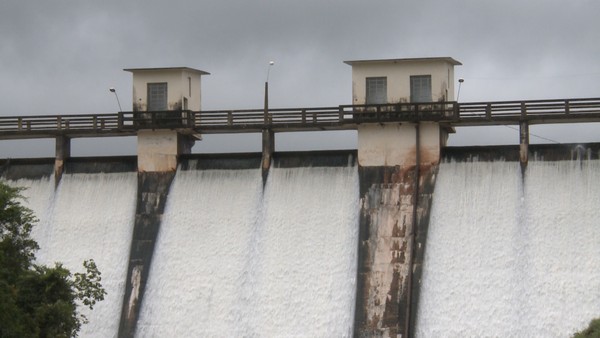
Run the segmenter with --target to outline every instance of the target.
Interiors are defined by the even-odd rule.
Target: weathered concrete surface
[[[408,328],[411,310],[408,304],[412,302],[409,289],[413,278],[413,286],[417,289],[420,279],[420,273],[413,277],[411,266],[413,259],[414,246],[419,247],[417,256],[421,258],[414,261],[419,268],[422,261],[422,253],[429,215],[429,207],[434,184],[437,166],[421,165],[417,172],[414,166],[403,166],[359,167],[361,204],[359,246],[359,254],[355,325],[355,337],[401,337],[410,332]],[[418,201],[415,208],[415,197]],[[411,237],[416,233],[418,238]],[[414,177],[418,172],[419,178]],[[415,220],[418,228],[414,226]]]
[[[69,138],[65,136],[57,136],[56,139],[56,154],[54,172],[55,186],[58,186],[64,170],[66,160],[71,156],[71,143]]]
[[[178,163],[178,156],[184,154],[189,154],[194,143],[194,138],[188,135],[184,135],[175,130],[139,130],[137,139],[138,169],[141,172],[158,172],[175,171]]]
[[[119,330],[119,337],[134,337],[136,325],[152,260],[155,246],[166,203],[167,195],[175,174],[174,172],[138,172],[138,193],[134,228],[130,251],[129,264]]]
[[[416,158],[416,145],[417,132],[414,124],[386,123],[377,124],[369,123],[358,125],[358,153],[359,165],[376,167],[379,166],[386,166],[390,167],[399,166],[405,167],[414,166]],[[440,156],[440,146],[442,141],[440,128],[438,124],[434,123],[419,123],[419,149],[420,163],[438,163]]]

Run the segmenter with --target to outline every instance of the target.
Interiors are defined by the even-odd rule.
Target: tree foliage
[[[32,211],[21,204],[23,198],[20,193],[23,189],[11,187],[1,182],[0,183],[0,337],[76,337],[82,325],[88,321],[77,309],[79,303],[92,309],[96,302],[103,300],[106,293],[101,284],[101,274],[93,260],[83,261],[85,272],[73,274],[59,263],[51,267],[35,263],[35,253],[39,248],[37,242],[31,238],[31,231],[37,220]]]
[[[599,318],[592,320],[587,328],[577,333],[572,337],[577,338],[600,338],[600,318]]]

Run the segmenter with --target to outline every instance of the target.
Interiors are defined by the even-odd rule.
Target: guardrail
[[[458,108],[459,112],[459,118],[457,122],[460,124],[471,124],[475,122],[480,122],[484,123],[489,122],[531,121],[540,123],[545,121],[550,122],[560,122],[560,120],[576,120],[597,119],[600,112],[600,98],[583,98],[579,99],[541,100],[515,101],[478,102],[464,103],[460,103]]]
[[[600,121],[600,98],[577,99],[479,102],[464,103],[448,102],[409,103],[366,105],[343,105],[332,107],[276,109],[227,110],[197,111],[184,110],[180,111],[124,112],[106,114],[50,115],[0,117],[0,138],[18,138],[45,137],[55,135],[67,135],[77,137],[128,134],[133,135],[138,129],[168,129],[181,128],[192,129],[197,133],[244,132],[259,131],[263,129],[290,130],[353,129],[360,123],[381,122],[397,122],[436,121],[455,126],[516,123],[523,120],[535,123],[576,122],[585,121]]]

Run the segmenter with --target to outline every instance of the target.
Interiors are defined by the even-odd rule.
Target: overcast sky
[[[600,0],[511,0],[495,1],[475,0],[441,1],[361,0],[260,0],[80,1],[6,1],[0,1],[0,111],[1,115],[101,113],[116,112],[118,108],[115,98],[107,89],[115,86],[124,110],[131,110],[131,75],[122,68],[187,66],[211,72],[202,81],[203,109],[261,108],[264,84],[269,60],[277,62],[270,71],[270,107],[333,106],[351,103],[351,69],[343,60],[445,56],[450,56],[462,62],[456,69],[456,78],[465,78],[459,101],[475,101],[589,97],[600,97]],[[278,135],[278,148],[352,148],[356,146],[354,132],[309,135]],[[519,132],[505,127],[461,130],[450,138],[451,144],[517,143]],[[75,156],[115,153],[135,153],[135,139],[116,139],[74,140],[73,151]],[[557,142],[600,141],[599,125],[570,128],[562,126],[535,127],[533,133]],[[261,149],[258,134],[245,137],[209,137],[193,149],[203,151],[248,151]],[[36,141],[1,141],[0,158],[28,156],[53,155],[54,140]],[[534,136],[531,141],[550,142]]]

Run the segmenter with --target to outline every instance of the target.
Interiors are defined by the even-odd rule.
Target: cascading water
[[[257,275],[256,280],[256,296],[253,300],[254,326],[251,332],[258,336],[275,337],[294,336],[317,337],[348,337],[352,335],[355,296],[358,229],[358,174],[356,168],[316,168],[272,169],[265,194],[262,229],[263,234],[259,240]]]
[[[117,335],[127,265],[135,208],[137,181],[135,173],[119,173],[117,174],[65,174],[54,194],[54,179],[28,180],[21,180],[10,183],[16,186],[22,186],[28,188],[23,193],[27,198],[27,204],[41,221],[34,229],[32,234],[41,246],[36,258],[41,264],[52,265],[56,262],[60,262],[72,272],[83,271],[82,262],[86,259],[94,259],[102,274],[102,283],[107,292],[105,300],[97,304],[92,312],[82,306],[79,310],[89,318],[89,324],[83,325],[80,333],[81,337],[113,337]]]
[[[358,180],[356,168],[319,168],[271,169],[263,196],[260,170],[233,170],[179,171],[172,185],[136,332],[137,336],[347,336],[351,335],[356,271]]]
[[[201,332],[208,336],[213,336],[219,333],[235,335],[240,329],[242,317],[238,312],[242,306],[240,288],[242,281],[248,274],[246,262],[251,259],[251,235],[257,223],[262,191],[262,178],[259,170],[209,170],[205,171],[179,171],[172,184],[163,221],[160,230],[136,332],[138,337],[185,336],[194,336]]]
[[[600,161],[572,162],[530,162],[523,182],[518,163],[489,162],[471,163],[445,163],[441,165],[437,179],[430,222],[417,322],[417,336],[424,337],[440,336],[451,337],[479,336],[552,337],[568,336],[586,326],[591,319],[600,316],[600,211]]]
[[[32,210],[38,221],[32,230],[32,236],[38,243],[41,248],[46,248],[48,241],[48,220],[54,196],[55,188],[54,177],[44,177],[36,180],[28,179],[21,179],[14,181],[5,182],[11,186],[23,188],[20,194],[26,199],[22,203]],[[43,253],[38,251],[36,254],[37,261],[43,262]]]

